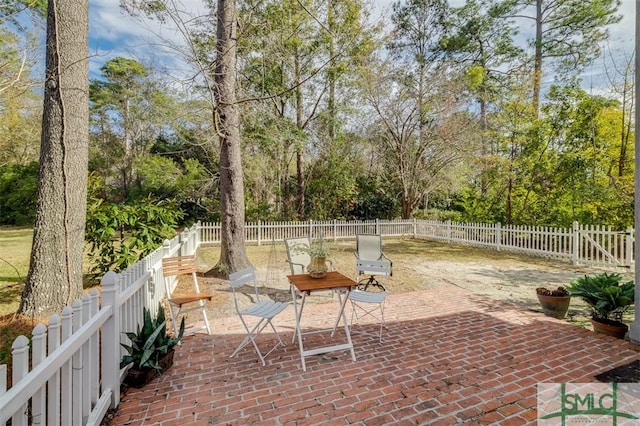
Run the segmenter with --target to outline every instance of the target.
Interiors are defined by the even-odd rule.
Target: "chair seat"
[[[268,300],[264,300],[256,303],[247,309],[243,310],[241,313],[243,315],[249,315],[258,317],[263,318],[273,318],[289,306],[285,303]]]
[[[273,318],[287,308],[288,304],[268,299],[261,299],[258,289],[254,267],[249,267],[233,273],[229,274],[229,283],[232,290],[235,308],[239,318],[243,325],[247,334],[243,340],[229,357],[233,357],[242,349],[250,343],[252,344],[263,366],[266,365],[265,357],[284,344],[272,322]],[[277,343],[272,346],[270,350],[263,354],[258,346],[256,339],[258,336],[268,325],[270,327],[277,339]],[[254,301],[251,305],[241,310],[238,300],[239,293],[238,289],[245,285],[251,285],[253,288],[252,295],[249,295]],[[260,319],[251,328],[244,317],[256,317]]]
[[[388,292],[373,292],[358,290],[357,289],[351,291],[348,296],[349,300],[366,303],[380,303],[384,302]]]
[[[180,306],[188,303],[195,302],[201,300],[206,300],[211,301],[213,296],[209,294],[193,294],[191,295],[182,295],[168,299],[169,302],[175,305]]]

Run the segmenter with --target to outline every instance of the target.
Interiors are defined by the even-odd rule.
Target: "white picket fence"
[[[246,242],[260,245],[305,236],[315,238],[322,236],[326,239],[336,240],[354,239],[356,234],[379,234],[386,237],[399,237],[408,236],[416,238],[440,240],[452,243],[459,243],[501,250],[517,251],[551,259],[568,260],[575,264],[629,267],[633,266],[634,258],[634,236],[632,227],[622,231],[613,230],[609,227],[599,226],[587,226],[576,223],[570,228],[531,226],[512,226],[497,224],[447,222],[427,220],[408,219],[404,220],[339,221],[271,222],[254,222],[246,224],[245,235]],[[218,243],[220,239],[220,223],[203,223],[201,227],[201,243]]]
[[[109,272],[103,278],[101,296],[96,289],[64,309],[61,314],[50,316],[48,327],[40,323],[33,329],[31,342],[24,336],[17,337],[12,346],[12,387],[7,390],[7,366],[0,366],[0,425],[5,425],[10,419],[12,425],[99,425],[110,407],[118,407],[121,382],[127,372],[118,366],[125,351],[119,343],[128,343],[125,331],[135,331],[142,320],[143,307],[155,314],[165,295],[165,288],[161,268],[161,259],[165,256],[194,254],[199,244],[199,228],[194,225],[120,274]]]
[[[124,352],[119,343],[126,343],[125,331],[134,331],[142,320],[143,307],[149,309],[154,315],[165,294],[160,260],[166,256],[194,254],[201,244],[215,244],[220,242],[220,223],[195,224],[119,275],[109,271],[103,278],[101,295],[95,290],[62,311],[61,315],[52,315],[47,326],[39,324],[34,328],[31,341],[24,336],[17,337],[12,346],[12,387],[7,390],[7,366],[0,365],[0,426],[10,421],[13,426],[32,424],[49,425],[99,425],[110,407],[118,407],[120,394],[119,389],[126,372],[118,367]],[[349,221],[265,222],[247,223],[245,238],[248,243],[263,244],[301,236],[322,237],[335,240],[354,239],[358,233],[374,233],[389,237],[407,237],[442,240],[447,242],[470,244],[502,250],[517,250],[535,255],[581,263],[629,267],[633,265],[633,231],[618,232],[604,227],[575,225],[570,229],[429,221],[425,220]]]

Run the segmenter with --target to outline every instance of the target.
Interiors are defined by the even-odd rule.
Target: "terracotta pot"
[[[146,368],[142,370],[138,370],[130,369],[127,373],[125,380],[125,383],[131,387],[140,388],[149,383],[173,365],[174,350],[172,349],[162,358],[158,360],[161,370],[150,368]]]
[[[328,269],[326,262],[326,257],[312,257],[309,265],[307,269],[309,275],[313,278],[321,278],[325,277]]]
[[[592,318],[591,323],[595,332],[623,339],[628,331],[628,327],[626,324],[613,321],[605,322],[600,321]]]
[[[544,314],[551,317],[559,319],[563,319],[565,317],[569,307],[570,301],[571,296],[552,296],[537,294],[538,299],[542,307]]]

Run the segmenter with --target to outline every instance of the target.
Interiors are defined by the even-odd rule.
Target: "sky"
[[[96,78],[100,75],[99,68],[108,60],[117,56],[133,57],[140,60],[163,64],[177,74],[186,72],[185,67],[167,51],[163,52],[162,47],[157,44],[158,34],[165,38],[180,41],[179,34],[162,28],[157,22],[131,17],[119,7],[120,0],[90,0],[90,52],[92,56],[90,68],[90,78]],[[610,44],[611,56],[618,61],[629,58],[634,46],[635,0],[623,0],[619,10],[623,17],[621,22],[610,28],[611,38]],[[583,87],[598,90],[597,86],[601,85],[605,77],[603,60],[599,60],[583,74]],[[388,17],[393,0],[372,0],[373,15]],[[205,11],[200,0],[181,0],[184,10],[193,14],[201,14]],[[459,6],[464,4],[464,0],[450,0],[450,6]]]

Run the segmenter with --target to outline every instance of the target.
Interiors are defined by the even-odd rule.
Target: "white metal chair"
[[[385,325],[384,314],[384,306],[387,295],[387,291],[368,291],[356,289],[349,292],[348,299],[351,303],[352,309],[351,323],[353,326],[354,317],[357,323],[362,317],[370,316],[376,319],[380,324],[379,341],[382,342],[383,329]],[[357,277],[363,274],[371,274],[380,278],[390,276],[391,272],[390,266],[390,262],[382,260],[368,260],[358,259],[356,265]],[[384,288],[384,284],[380,283],[381,288]]]
[[[205,326],[199,327],[193,327],[189,329],[189,333],[195,332],[206,328],[207,334],[211,334],[211,332],[205,308],[206,302],[212,300],[212,294],[200,293],[196,272],[196,260],[194,255],[162,258],[162,266],[168,305],[172,324],[175,335],[177,336],[179,327],[178,318],[183,315],[193,311],[200,311]],[[172,294],[174,286],[174,279],[183,275],[191,275],[194,289],[192,293],[176,295]]]
[[[290,269],[292,275],[299,274],[307,273],[307,268],[311,262],[311,258],[308,252],[311,244],[310,239],[306,237],[301,237],[297,238],[284,239],[287,255],[287,263],[289,263]],[[333,264],[331,260],[327,259],[328,270],[333,270]]]
[[[249,267],[231,274],[230,273],[229,280],[233,295],[235,307],[237,313],[247,333],[247,335],[231,355],[230,357],[234,357],[240,350],[250,343],[252,343],[262,364],[266,366],[264,358],[272,352],[279,346],[284,344],[272,323],[272,319],[285,309],[289,304],[270,300],[261,300],[253,267]],[[256,338],[268,324],[271,327],[277,338],[278,342],[267,352],[263,356],[257,344]],[[239,288],[245,285],[253,285],[252,296],[255,300],[247,307],[241,308],[239,301]],[[245,317],[255,317],[260,319],[251,330]]]
[[[356,234],[356,250],[355,255],[358,260],[385,261],[388,265],[388,275],[392,276],[392,261],[383,253],[382,246],[382,237],[378,234]],[[362,290],[368,290],[370,286],[376,287],[385,292],[384,286],[376,278],[377,268],[372,270],[359,270],[357,276],[358,288]],[[361,278],[362,274],[368,276],[368,278]]]

